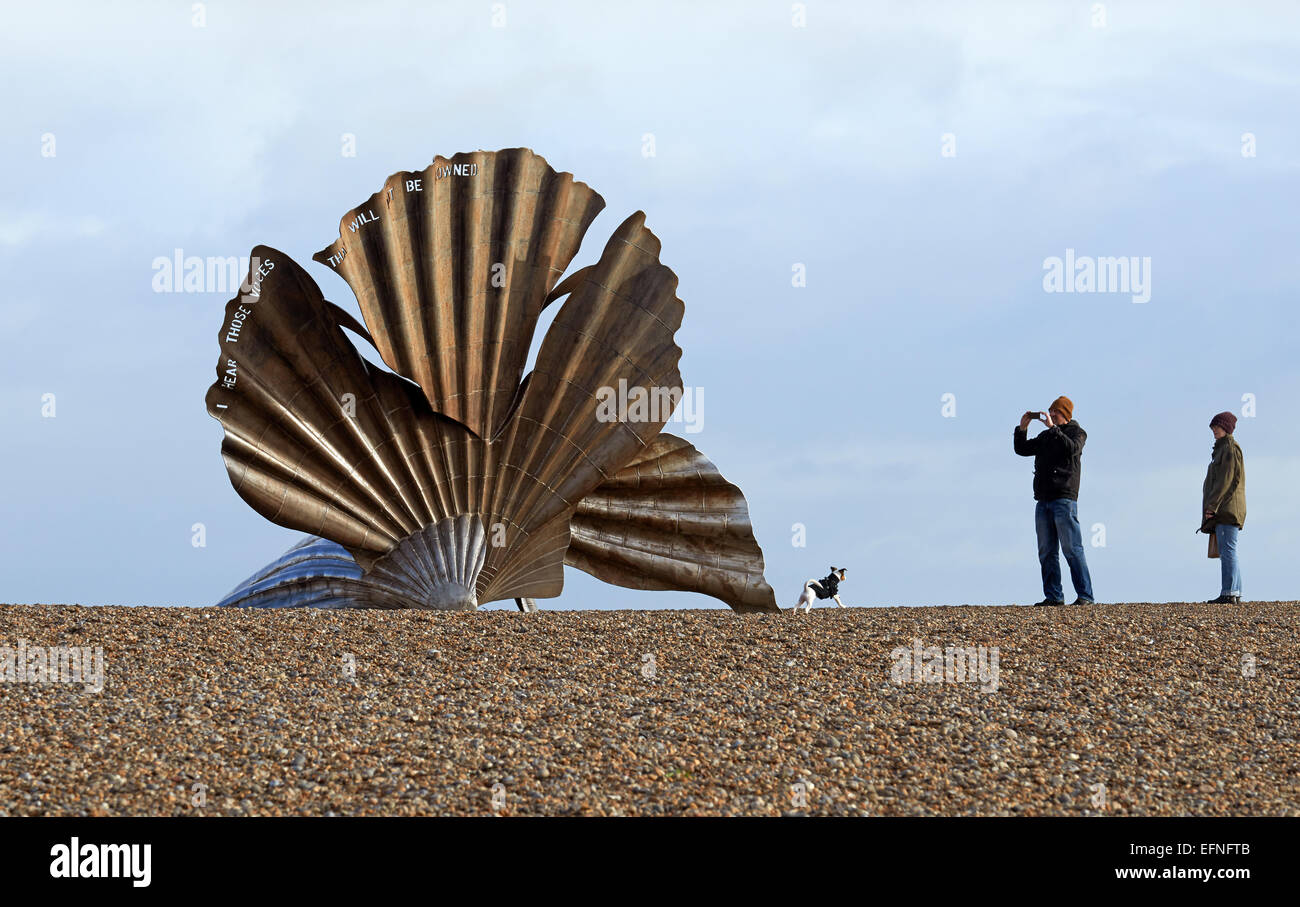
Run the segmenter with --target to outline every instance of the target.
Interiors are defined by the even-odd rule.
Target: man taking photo
[[[1066,558],[1077,597],[1074,605],[1094,604],[1093,591],[1084,552],[1081,529],[1077,515],[1077,504],[1081,472],[1081,457],[1087,434],[1072,417],[1073,405],[1069,398],[1061,396],[1052,403],[1047,413],[1031,411],[1024,413],[1013,435],[1015,454],[1035,457],[1033,488],[1036,505],[1035,516],[1038,551],[1045,598],[1037,606],[1060,606],[1064,603],[1058,547]],[[1041,421],[1048,427],[1032,439],[1027,438],[1027,430],[1031,421]]]

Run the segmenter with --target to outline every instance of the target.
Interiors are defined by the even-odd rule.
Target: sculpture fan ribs
[[[265,518],[328,541],[306,541],[235,589],[222,604],[266,606],[295,605],[468,609],[492,600],[559,596],[565,562],[622,587],[703,591],[741,610],[777,611],[743,498],[691,444],[662,432],[670,407],[651,407],[647,418],[610,418],[601,397],[619,386],[682,394],[675,334],[684,312],[674,273],[659,261],[660,244],[637,211],[609,239],[598,261],[561,279],[604,200],[525,148],[442,157],[421,173],[399,173],[343,219],[339,239],[315,256],[346,279],[358,299],[366,327],[325,299],[312,277],[281,251],[256,246],[248,279],[226,307],[216,381],[207,393],[208,410],[224,426],[223,455],[235,490]],[[546,305],[563,299],[528,377],[522,375],[538,318]],[[343,328],[372,343],[393,374],[376,367],[360,355]]]

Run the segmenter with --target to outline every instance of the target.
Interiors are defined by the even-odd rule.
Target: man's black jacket
[[[1035,469],[1033,485],[1035,501],[1048,501],[1062,499],[1077,500],[1080,486],[1081,456],[1087,435],[1076,421],[1072,420],[1062,426],[1053,426],[1029,440],[1026,429],[1016,428],[1013,437],[1015,454],[1035,457]]]

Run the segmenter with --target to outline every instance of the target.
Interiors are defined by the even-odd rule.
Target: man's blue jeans
[[[1242,584],[1237,546],[1239,527],[1226,524],[1216,524],[1214,528],[1219,548],[1221,565],[1221,595],[1241,595]]]
[[[1045,598],[1052,601],[1063,601],[1062,579],[1058,554],[1058,545],[1069,566],[1073,584],[1078,597],[1087,602],[1094,602],[1092,586],[1084,552],[1081,529],[1077,515],[1077,501],[1062,498],[1047,502],[1037,501],[1035,515],[1038,550]]]

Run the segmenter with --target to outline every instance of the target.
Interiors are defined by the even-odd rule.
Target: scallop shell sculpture
[[[689,443],[662,431],[683,388],[674,336],[684,312],[674,273],[659,261],[660,244],[638,211],[617,227],[597,261],[562,278],[604,201],[599,195],[526,148],[438,157],[425,171],[395,173],[374,196],[343,216],[337,240],[314,256],[348,282],[358,301],[365,325],[326,299],[312,277],[282,251],[254,247],[249,276],[225,310],[216,380],[206,395],[207,409],[225,428],[222,452],[233,487],[256,511],[277,524],[309,533],[309,537],[235,589],[222,605],[472,609],[483,603],[514,598],[522,608],[561,593],[565,563],[622,587],[706,592],[740,611],[778,611],[742,493]],[[669,405],[643,407],[635,419],[611,417],[601,398],[623,383]],[[538,318],[551,303],[560,305],[529,374],[523,375]],[[373,346],[391,373],[363,358],[345,330]]]

